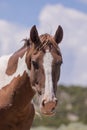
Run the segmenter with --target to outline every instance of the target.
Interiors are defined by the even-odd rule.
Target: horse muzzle
[[[55,110],[57,105],[57,100],[58,99],[54,98],[51,100],[43,99],[41,105],[41,113],[45,115],[50,115],[48,116],[53,115],[55,114]]]

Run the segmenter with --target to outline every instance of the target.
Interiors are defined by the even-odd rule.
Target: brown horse
[[[61,26],[59,26],[54,36],[55,37],[53,37],[48,34],[46,34],[39,36],[35,25],[31,28],[30,35],[30,39],[26,40],[24,46],[19,50],[13,54],[12,54],[8,56],[4,56],[0,58],[0,130],[29,130],[32,124],[35,112],[34,107],[32,103],[33,96],[34,96],[36,92],[40,95],[40,109],[43,114],[47,115],[51,115],[53,114],[57,104],[56,92],[57,88],[57,83],[59,79],[60,75],[60,69],[62,61],[62,56],[59,48],[58,45],[61,41],[63,36],[63,31]]]

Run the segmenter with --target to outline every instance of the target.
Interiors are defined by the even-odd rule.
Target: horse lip
[[[41,113],[44,115],[49,116],[54,116],[56,112],[55,109],[54,109],[50,111],[46,111],[41,109]]]

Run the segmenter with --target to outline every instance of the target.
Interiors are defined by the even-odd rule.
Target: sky
[[[19,49],[22,45],[21,40],[25,38],[29,38],[29,33],[32,26],[36,24],[38,31],[39,34],[45,33],[49,33],[53,35],[54,35],[57,28],[60,24],[62,26],[64,33],[63,39],[61,43],[60,44],[61,51],[63,56],[63,64],[61,70],[61,74],[59,83],[61,84],[70,85],[76,85],[87,86],[87,0],[30,0],[0,0],[0,55],[6,55],[14,52]]]

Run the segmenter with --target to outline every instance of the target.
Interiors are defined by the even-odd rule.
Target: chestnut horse
[[[57,83],[59,79],[60,75],[60,69],[62,62],[62,56],[59,48],[58,45],[61,41],[63,36],[63,31],[61,26],[59,26],[54,36],[54,37],[48,34],[41,35],[39,36],[38,32],[35,25],[31,28],[30,33],[30,38],[25,40],[25,43],[23,47],[13,54],[5,56],[0,57],[0,130],[29,130],[32,124],[35,112],[34,107],[32,101],[34,94],[35,96],[36,91],[40,97],[40,107],[41,113],[45,114],[46,115],[51,115],[53,114],[57,104],[56,92],[57,88]]]

